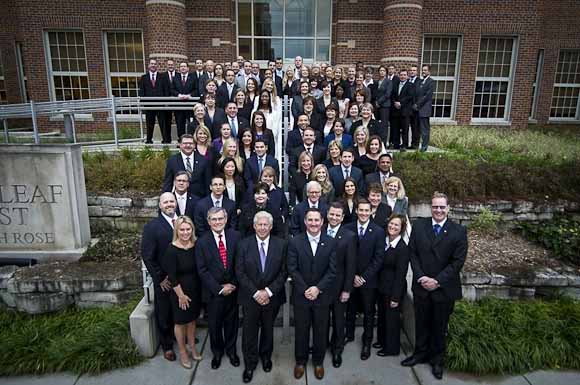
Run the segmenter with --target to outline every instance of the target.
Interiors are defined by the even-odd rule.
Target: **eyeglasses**
[[[432,209],[436,209],[443,210],[447,208],[447,206],[440,206],[434,205],[433,204]]]

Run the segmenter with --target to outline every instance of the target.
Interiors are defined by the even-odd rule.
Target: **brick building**
[[[231,61],[239,54],[265,65],[268,58],[282,55],[289,64],[295,55],[303,55],[306,63],[327,61],[334,65],[348,65],[360,60],[373,67],[382,62],[394,64],[398,67],[427,63],[432,65],[432,75],[437,80],[434,113],[438,121],[461,124],[487,124],[525,127],[531,120],[540,123],[580,123],[580,2],[571,0],[215,0],[211,2],[198,0],[59,0],[18,2],[3,0],[0,18],[0,101],[14,104],[29,99],[38,101],[136,95],[138,75],[144,73],[146,58],[186,60],[192,64],[196,58]]]

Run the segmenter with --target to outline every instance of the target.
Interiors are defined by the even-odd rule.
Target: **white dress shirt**
[[[311,234],[307,232],[308,242],[309,240],[310,245],[313,255],[316,255],[317,247],[318,249],[318,244],[320,241],[320,233],[316,236],[312,236]]]
[[[182,195],[178,194],[180,193],[175,192],[175,194],[177,202],[181,215],[185,215],[186,206],[187,202],[187,192]]]

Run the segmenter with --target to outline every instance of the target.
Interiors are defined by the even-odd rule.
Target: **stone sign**
[[[39,262],[58,259],[78,259],[90,242],[90,230],[81,149],[80,145],[0,145],[0,264],[2,259],[35,259]]]

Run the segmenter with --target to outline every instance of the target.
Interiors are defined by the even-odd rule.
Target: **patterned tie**
[[[266,261],[266,254],[264,246],[265,246],[265,242],[261,242],[260,245],[259,254],[260,252],[261,271],[263,272],[265,271]]]
[[[231,132],[233,137],[237,137],[237,128],[235,123],[235,119],[233,118],[231,118]]]
[[[175,228],[176,219],[171,219],[173,229],[174,228]]]
[[[186,157],[186,171],[190,173],[191,174],[193,170],[192,169],[192,164],[191,166],[190,158],[188,157]]]
[[[345,179],[349,177],[350,176],[350,172],[349,168],[346,168],[345,171]]]
[[[219,253],[224,269],[227,269],[227,251],[225,247],[225,245],[222,239],[223,235],[224,234],[220,234],[219,236],[219,240],[218,247]]]
[[[262,173],[263,165],[263,157],[258,157],[258,169],[260,175]]]
[[[442,227],[438,224],[434,224],[433,227],[433,229],[435,236],[438,236],[440,232],[441,228]]]
[[[364,227],[362,226],[360,226],[359,231],[359,238],[365,237],[364,236]]]
[[[334,235],[335,231],[333,229],[329,228],[328,227],[328,231],[327,233],[330,237],[334,238]]]
[[[215,204],[214,206],[219,208],[220,206],[221,208],[221,203],[218,199],[217,201],[216,199]]]

